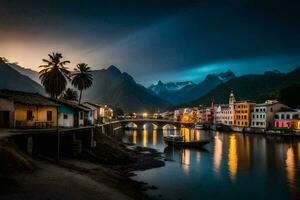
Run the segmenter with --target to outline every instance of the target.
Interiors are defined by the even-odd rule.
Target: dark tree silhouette
[[[64,66],[69,63],[71,62],[67,60],[62,60],[63,57],[61,53],[51,53],[53,54],[48,54],[49,58],[49,60],[45,59],[41,60],[47,64],[39,66],[40,68],[44,68],[39,72],[40,76],[39,77],[41,80],[42,85],[44,86],[46,91],[52,98],[56,98],[57,99],[63,92],[66,88],[67,82],[68,77],[69,79],[69,73],[70,73],[67,67]]]
[[[64,93],[62,97],[62,99],[76,101],[78,101],[78,96],[77,91],[74,90],[70,88],[68,88]]]
[[[291,85],[286,87],[280,90],[279,95],[279,101],[280,101],[292,108],[296,108],[300,107],[300,92],[299,94],[300,89],[300,85],[298,84],[293,84]]]
[[[118,107],[114,109],[114,116],[118,117],[119,116],[123,116],[124,115],[124,111],[119,107]]]
[[[91,72],[90,67],[88,67],[88,64],[84,63],[79,63],[75,69],[73,70],[75,70],[74,74],[70,75],[73,77],[72,80],[72,85],[77,88],[80,92],[80,94],[78,102],[80,104],[82,96],[82,91],[88,88],[92,85],[93,80]]]

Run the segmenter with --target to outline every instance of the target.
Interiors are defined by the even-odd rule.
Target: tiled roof
[[[37,93],[31,93],[19,91],[15,91],[4,89],[0,89],[0,97],[7,99],[14,102],[15,103],[27,105],[44,106],[58,106],[58,104],[41,95]]]
[[[77,104],[79,103],[77,101],[73,101],[61,99],[57,100],[52,100],[58,103],[59,104],[65,105],[77,110],[90,111],[91,109],[81,104]]]

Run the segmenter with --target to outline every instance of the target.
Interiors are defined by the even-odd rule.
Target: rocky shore
[[[120,143],[110,137],[100,134],[96,134],[97,145],[93,151],[84,151],[81,155],[76,158],[71,158],[64,157],[58,162],[54,159],[41,156],[33,159],[22,152],[14,143],[12,139],[2,139],[0,142],[0,158],[1,162],[0,169],[0,198],[3,199],[142,199],[152,199],[143,192],[154,187],[142,182],[138,182],[129,178],[133,175],[133,171],[150,169],[151,168],[164,166],[164,162],[160,158],[160,154],[152,149],[137,147]]]

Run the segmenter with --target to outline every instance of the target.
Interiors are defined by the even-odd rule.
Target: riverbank
[[[0,153],[1,163],[7,164],[1,164],[0,173],[1,178],[0,183],[0,198],[3,199],[143,199],[151,199],[143,191],[153,187],[145,183],[132,180],[130,178],[133,170],[143,170],[155,167],[163,166],[164,162],[159,159],[159,154],[152,150],[146,149],[131,149],[121,143],[115,141],[111,138],[100,134],[96,134],[97,145],[93,152],[86,151],[79,158],[63,158],[58,162],[50,158],[44,158],[40,156],[33,159],[29,157],[16,147],[11,139],[0,140]]]

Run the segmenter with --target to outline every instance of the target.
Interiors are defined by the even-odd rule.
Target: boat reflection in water
[[[138,174],[133,179],[146,182],[159,188],[158,190],[149,190],[148,193],[157,197],[161,195],[163,199],[207,199],[279,199],[298,199],[300,194],[300,139],[285,139],[281,138],[267,137],[260,135],[244,135],[236,133],[208,132],[208,131],[188,129],[184,128],[180,129],[167,129],[161,130],[151,127],[146,130],[125,131],[123,139],[126,142],[134,143],[138,145],[154,148],[163,153],[167,164],[163,167],[135,173]],[[167,147],[163,142],[163,137],[171,134],[182,135],[186,141],[211,139],[211,143],[205,146],[205,149],[179,149]]]

